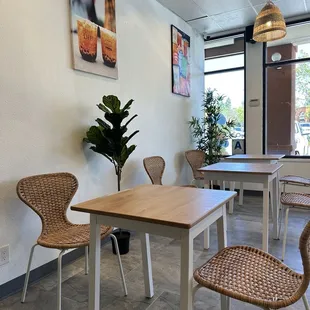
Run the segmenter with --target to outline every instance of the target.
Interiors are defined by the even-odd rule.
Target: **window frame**
[[[241,31],[243,32],[239,32],[227,35],[220,36],[212,38],[210,38],[204,42],[206,42],[228,38],[244,37],[244,52],[242,53],[235,53],[231,55],[239,55],[243,54],[244,56],[244,66],[234,67],[233,68],[217,70],[208,72],[204,72],[204,77],[208,76],[206,75],[211,75],[223,73],[234,72],[243,70],[244,72],[244,130],[245,134],[244,143],[244,154],[247,154],[246,148],[247,142],[246,127],[247,129],[246,123],[247,125],[246,116],[246,98],[247,100],[246,91],[246,86],[247,88],[246,79],[246,74],[247,70],[246,61],[246,31]],[[223,157],[228,157],[232,155],[230,155],[223,155]],[[216,58],[226,57],[228,56],[220,56]],[[204,60],[209,60],[205,58],[204,58]]]
[[[267,108],[268,110],[267,103],[267,72],[268,68],[288,65],[301,63],[306,62],[310,62],[310,57],[299,59],[294,59],[279,61],[272,63],[267,63],[267,43],[263,43],[263,56],[262,60],[263,72],[263,131],[262,135],[263,135],[262,139],[263,145],[263,154],[267,154]],[[304,24],[310,24],[310,18],[306,18],[300,20],[286,23],[287,27],[296,26]],[[290,159],[310,159],[310,154],[308,155],[285,155],[284,159],[285,158]]]

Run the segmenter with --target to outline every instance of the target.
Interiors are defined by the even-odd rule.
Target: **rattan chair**
[[[88,274],[88,248],[90,240],[90,225],[86,224],[73,224],[67,219],[66,212],[70,203],[78,188],[78,181],[74,175],[67,173],[56,173],[54,174],[47,174],[28,177],[19,181],[17,185],[17,193],[19,198],[35,212],[40,216],[42,224],[42,231],[36,243],[31,249],[21,301],[23,303],[25,300],[33,255],[35,247],[39,245],[48,248],[59,249],[60,253],[58,258],[57,285],[57,310],[61,310],[61,279],[62,257],[66,250],[76,248],[85,247],[85,274]],[[113,229],[111,226],[105,226],[101,225],[101,239],[111,236],[113,238],[116,248],[123,286],[126,296],[127,290],[117,241],[115,236],[111,234]]]
[[[241,246],[227,247],[221,251],[194,272],[194,279],[198,282],[198,286],[194,290],[195,293],[200,287],[206,287],[223,295],[222,301],[226,303],[226,309],[229,309],[229,298],[233,298],[248,303],[255,305],[264,309],[278,309],[290,306],[302,298],[306,309],[309,310],[309,305],[305,295],[310,279],[310,220],[304,229],[300,238],[299,244],[303,266],[304,274],[300,274],[295,272],[271,255],[261,250],[247,246]]]
[[[198,171],[198,169],[202,167],[204,165],[205,161],[205,154],[203,151],[199,150],[191,150],[185,152],[185,156],[192,170],[193,174],[193,178],[192,183],[196,181],[200,182],[200,183],[204,180],[204,176],[202,172]]]
[[[306,187],[310,187],[310,179],[299,176],[292,175],[288,175],[281,178],[280,177],[280,181],[283,185],[282,192],[285,193],[286,193],[286,185],[302,186]]]
[[[143,161],[144,167],[153,185],[162,185],[162,178],[165,168],[165,162],[163,158],[159,156],[151,156],[153,157],[144,158]]]
[[[281,231],[282,222],[284,211],[285,213],[284,232],[283,236],[282,257],[282,261],[284,261],[285,257],[286,247],[287,235],[289,216],[289,212],[291,208],[304,209],[308,210],[310,212],[310,195],[308,194],[296,193],[283,193],[281,196],[282,213],[280,222],[280,226],[279,231]],[[309,214],[310,217],[310,213]]]
[[[162,178],[165,168],[165,162],[163,158],[159,156],[154,156],[152,157],[144,158],[143,163],[145,169],[153,185],[163,185],[162,182]],[[184,185],[180,187],[188,187],[197,188],[197,186],[193,185]]]

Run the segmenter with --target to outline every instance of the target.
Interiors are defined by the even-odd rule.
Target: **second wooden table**
[[[198,169],[200,171],[204,174],[205,183],[209,184],[209,181],[218,180],[224,183],[225,181],[234,182],[240,182],[259,183],[263,184],[263,215],[262,248],[264,251],[268,252],[269,213],[269,191],[272,186],[273,195],[273,238],[278,240],[278,218],[279,210],[278,206],[279,200],[279,176],[278,171],[284,165],[278,164],[259,164],[229,163],[222,162]],[[208,233],[204,236],[207,237]]]
[[[224,160],[225,162],[244,163],[251,163],[274,164],[279,163],[277,162],[281,159],[286,155],[278,154],[238,154],[236,155],[230,156],[225,158]],[[244,183],[240,182],[239,195],[239,205],[243,205],[243,184]],[[235,188],[234,183],[230,185],[230,190],[234,190]],[[233,204],[232,202],[231,208],[233,208]],[[272,190],[271,193],[272,195]]]

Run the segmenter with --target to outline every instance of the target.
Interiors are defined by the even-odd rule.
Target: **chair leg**
[[[230,308],[230,298],[227,296],[221,294],[220,297],[221,295],[221,310],[229,310]]]
[[[287,207],[286,212],[285,222],[284,233],[283,239],[282,256],[282,261],[284,261],[286,248],[287,234],[288,227],[288,223],[289,209],[291,208]]]
[[[193,308],[194,310],[195,296],[196,294],[199,289],[202,288],[202,285],[198,284],[195,286],[194,285],[193,292],[192,297],[193,295],[192,299],[193,297]]]
[[[302,298],[304,305],[306,310],[310,310],[310,308],[306,295],[303,295]]]
[[[65,250],[61,250],[61,251],[58,258],[58,262],[57,279],[57,310],[61,310],[61,295],[62,277],[62,259],[63,255],[65,252]]]
[[[278,235],[280,239],[281,229],[282,231],[282,225],[284,213],[284,207],[281,203],[281,202],[280,200],[279,204],[281,212],[281,214],[279,220],[279,230]]]
[[[244,195],[243,184],[244,183],[240,182],[239,195],[239,205],[242,206],[243,204],[243,199]]]
[[[85,248],[85,275],[88,275],[89,271],[89,248],[87,245]]]
[[[272,208],[274,208],[273,204],[274,204],[273,198],[274,194],[273,192],[273,188],[271,188],[270,191],[270,202],[271,216],[272,221],[273,219],[273,213],[274,209]]]
[[[125,296],[129,295],[128,294],[125,278],[122,265],[119,249],[117,239],[113,234],[109,235],[111,236],[114,242],[115,247],[117,255],[120,271],[123,285],[123,289],[124,289]]]
[[[25,278],[23,291],[22,293],[21,302],[24,303],[25,301],[27,290],[29,279],[30,272],[31,266],[32,261],[33,257],[34,250],[35,248],[38,244],[34,244],[31,249],[28,263],[27,270]]]

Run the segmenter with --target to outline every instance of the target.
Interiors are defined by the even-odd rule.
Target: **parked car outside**
[[[302,130],[302,134],[307,135],[309,135],[310,133],[310,123],[306,122],[302,122],[300,123],[299,123]]]
[[[295,122],[295,155],[308,155],[308,142],[307,135],[305,135],[304,136],[303,131],[300,125],[296,120]]]
[[[244,139],[244,128],[242,127],[235,127],[233,130],[233,135],[235,138],[239,138]]]

